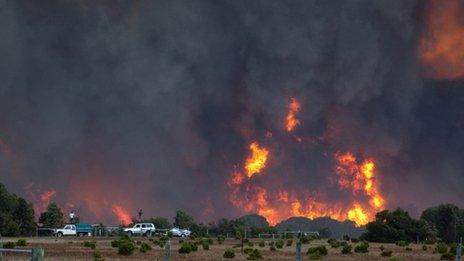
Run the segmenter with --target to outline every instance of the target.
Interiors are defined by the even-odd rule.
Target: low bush
[[[307,236],[303,236],[300,238],[300,242],[303,244],[309,244],[311,240],[311,237]]]
[[[359,241],[359,239],[357,238],[351,238],[351,242],[354,243],[358,243]]]
[[[422,248],[423,251],[427,251],[428,248],[427,245],[423,245]]]
[[[443,243],[439,243],[436,247],[435,249],[438,253],[443,254],[447,252],[448,251],[448,247],[447,245]]]
[[[209,250],[209,246],[208,242],[203,242],[202,245],[203,250]]]
[[[284,244],[284,241],[280,240],[276,242],[275,245],[277,248],[283,248]]]
[[[265,241],[260,241],[259,245],[258,243],[259,247],[265,247]]]
[[[275,246],[273,245],[271,245],[269,249],[271,250],[269,251],[276,251],[277,250]]]
[[[100,254],[97,250],[97,252],[94,252],[93,255],[94,261],[104,261],[104,259],[101,254],[101,252]]]
[[[455,255],[452,253],[451,253],[447,252],[449,253],[445,253],[441,255],[440,260],[455,260]]]
[[[293,242],[292,238],[291,240],[290,238],[288,241],[287,239],[286,246],[290,247],[288,246],[292,246]]]
[[[246,259],[251,260],[255,260],[262,259],[262,255],[259,251],[258,249],[253,249],[249,254],[248,258]]]
[[[382,252],[385,248],[382,244],[379,248]]]
[[[183,242],[181,246],[178,251],[181,254],[187,254],[193,251],[192,248],[192,244],[187,242]]]
[[[248,254],[253,251],[253,248],[246,248],[242,251],[246,254]]]
[[[85,247],[90,247],[91,249],[95,249],[96,247],[96,242],[94,241],[85,241],[81,244]]]
[[[406,247],[405,250],[408,251],[412,251],[412,248],[408,247]]]
[[[235,253],[234,251],[230,249],[226,249],[223,255],[223,258],[233,258],[235,257]]]
[[[3,244],[3,248],[10,249],[16,248],[14,247],[16,246],[15,242],[4,242]]]
[[[382,250],[381,255],[381,256],[386,257],[391,257],[393,252],[391,251],[393,250]]]
[[[352,246],[347,244],[348,245],[343,246],[342,250],[341,251],[342,254],[351,254],[352,252]]]
[[[457,249],[457,245],[456,243],[452,243],[450,244],[449,245],[449,251],[447,252],[452,253],[454,253],[452,254],[456,253]]]
[[[368,247],[369,249],[369,244],[365,242],[362,243],[358,245],[354,248],[354,252],[359,253],[367,253],[369,252]]]
[[[27,241],[24,239],[18,239],[16,243],[16,246],[26,246],[27,245]]]
[[[312,260],[317,260],[321,259],[321,254],[320,256],[319,252],[315,252],[310,254],[309,255],[309,259]]]
[[[218,242],[218,244],[222,244],[224,242],[225,238],[223,235],[219,235],[217,238]]]
[[[250,242],[247,243],[248,247],[253,247],[254,245],[254,243]]]
[[[409,245],[409,242],[401,240],[402,241],[396,241],[395,243],[397,246],[404,247]]]
[[[135,248],[135,246],[132,241],[126,240],[122,240],[119,242],[118,249],[118,254],[123,255],[130,255],[134,252]]]
[[[307,253],[307,255],[309,255],[317,253],[319,254],[317,255],[324,256],[328,254],[328,251],[326,247],[324,246],[318,246],[316,247],[312,247],[308,248]]]
[[[111,246],[114,248],[118,248],[119,246],[120,241],[118,240],[115,240],[111,241]]]
[[[140,248],[140,252],[144,253],[150,250],[152,250],[152,247],[147,243],[143,242],[142,244],[141,242]]]

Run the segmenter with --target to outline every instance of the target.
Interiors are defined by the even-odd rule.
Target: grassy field
[[[86,238],[66,237],[64,238],[26,238],[27,242],[27,246],[22,248],[42,247],[45,251],[45,260],[94,260],[94,253],[98,251],[105,260],[163,260],[164,250],[158,246],[154,245],[148,238],[139,238],[135,237],[134,240],[148,243],[154,248],[146,253],[141,253],[137,248],[131,256],[122,256],[117,253],[117,249],[111,246],[111,241],[117,239],[117,237],[96,238]],[[400,247],[393,244],[386,244],[370,243],[369,253],[356,253],[341,255],[341,248],[332,248],[327,244],[325,240],[316,240],[302,246],[302,254],[303,260],[310,260],[306,254],[307,248],[325,244],[328,249],[328,255],[323,257],[322,260],[393,260],[411,260],[439,260],[441,255],[433,253],[435,246],[428,246],[427,250],[423,250],[421,245],[410,244],[408,251],[405,247]],[[225,249],[233,249],[236,255],[234,259],[224,259],[225,260],[246,260],[247,255],[241,253],[241,248],[233,247],[241,242],[239,240],[227,239],[223,244],[219,244],[215,238],[209,250],[204,250],[200,244],[198,251],[187,254],[179,254],[178,250],[180,246],[179,239],[175,238],[171,240],[172,244],[171,256],[173,260],[223,260],[223,255]],[[263,257],[262,260],[295,260],[295,243],[290,246],[286,246],[271,252],[267,243],[272,240],[266,240],[266,247],[261,247],[257,246],[261,239],[252,239],[253,248],[259,249]],[[27,256],[23,254],[4,254],[2,260],[29,260]],[[393,251],[392,257],[382,257],[380,247],[382,244],[385,249]],[[83,247],[83,241],[96,241],[96,248],[92,249],[88,247]],[[2,238],[0,242],[17,241],[19,238]],[[350,243],[353,247],[357,244]]]

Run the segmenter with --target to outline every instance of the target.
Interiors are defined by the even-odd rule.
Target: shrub
[[[275,245],[277,248],[283,248],[284,244],[285,243],[281,240],[280,240],[276,242]]]
[[[382,244],[379,248],[382,252],[385,248]]]
[[[302,244],[306,244],[310,243],[311,239],[310,237],[306,236],[302,236],[300,239],[300,241]]]
[[[26,240],[24,239],[18,239],[16,243],[16,246],[26,246],[27,244]]]
[[[246,254],[248,254],[253,251],[253,248],[246,248],[242,251]]]
[[[223,235],[219,235],[217,238],[218,242],[218,244],[222,244],[224,242],[225,238]]]
[[[253,249],[249,254],[248,258],[246,259],[250,260],[254,260],[261,259],[262,257],[262,256],[258,249]]]
[[[434,237],[429,237],[431,238],[427,238],[425,242],[425,244],[432,245],[436,243],[437,241],[438,240]]]
[[[271,245],[269,249],[271,250],[269,251],[276,251],[276,247],[273,245]]]
[[[187,242],[183,242],[181,246],[178,251],[181,254],[187,254],[193,251],[192,248],[192,244]]]
[[[350,237],[347,235],[343,235],[343,240],[348,241],[350,241]]]
[[[452,243],[450,244],[449,245],[449,251],[447,252],[452,253],[454,253],[452,254],[456,253],[457,249],[457,245],[456,243]]]
[[[247,244],[249,247],[253,247],[255,245],[251,242],[247,242],[249,243]]]
[[[270,246],[274,246],[275,244],[275,242],[271,241],[267,244]]]
[[[265,247],[265,241],[260,241],[259,246],[260,247]]]
[[[97,251],[98,252],[94,252],[93,255],[94,261],[103,261],[104,259],[101,254]]]
[[[95,249],[96,247],[96,242],[94,241],[84,241],[83,244],[84,247],[90,247],[91,249]]]
[[[290,238],[288,241],[287,239],[286,246],[292,246],[293,242],[292,238],[291,240]]]
[[[436,247],[436,251],[441,254],[443,254],[447,252],[448,251],[448,247],[447,245],[443,243],[439,243]]]
[[[427,251],[428,247],[425,245],[423,245],[422,248],[423,251]]]
[[[202,245],[203,250],[209,250],[209,246],[208,242],[203,242]]]
[[[451,253],[447,252],[449,253],[445,253],[441,255],[440,260],[455,260],[455,255],[452,253]]]
[[[131,255],[135,249],[135,246],[131,241],[127,240],[122,240],[119,242],[118,249],[118,254],[123,255]]]
[[[234,251],[230,249],[226,249],[223,255],[223,258],[233,258],[235,257],[235,253]]]
[[[368,250],[369,246],[368,243],[362,242],[364,243],[362,243],[358,245],[354,248],[354,252],[359,253],[366,253],[370,251]]]
[[[328,254],[328,251],[326,247],[324,246],[318,246],[316,247],[312,247],[308,248],[307,253],[307,255],[309,255],[317,253],[319,254],[317,255],[324,256]]]
[[[341,251],[342,254],[351,254],[352,248],[352,246],[347,244],[344,246],[343,247]]]
[[[150,250],[152,250],[152,247],[148,244],[144,242],[142,244],[141,242],[140,248],[140,252],[144,253]]]
[[[118,248],[119,246],[120,241],[118,240],[115,240],[111,241],[111,246],[114,248]]]
[[[16,246],[15,242],[7,242],[3,243],[3,248],[10,249],[16,248],[14,247]]]
[[[405,250],[408,251],[412,251],[412,248],[408,247],[406,247]]]
[[[409,242],[401,240],[402,241],[396,241],[395,243],[397,246],[404,247],[409,245]]]
[[[309,255],[309,259],[312,260],[316,260],[321,259],[321,254],[320,256],[319,252],[315,252],[310,254]]]
[[[384,250],[381,252],[381,256],[386,257],[391,257],[392,253],[393,253],[392,250]]]
[[[357,238],[351,238],[351,242],[354,243],[358,243],[359,241],[359,239]]]

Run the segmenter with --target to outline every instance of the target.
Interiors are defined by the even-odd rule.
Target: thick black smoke
[[[417,42],[424,25],[421,21],[423,1],[131,1],[0,0],[0,138],[5,144],[0,155],[0,181],[16,193],[30,196],[51,188],[58,191],[54,199],[62,205],[73,203],[84,219],[114,222],[103,210],[90,206],[95,197],[103,201],[98,204],[121,204],[134,214],[141,207],[147,215],[172,216],[175,210],[183,209],[203,220],[237,216],[242,213],[229,204],[227,182],[234,164],[243,162],[249,140],[262,140],[268,130],[274,133],[276,161],[280,161],[274,175],[287,171],[283,183],[301,190],[322,189],[333,170],[332,154],[338,150],[367,155],[378,159],[383,191],[390,207],[403,206],[417,214],[425,207],[443,202],[462,203],[464,179],[464,90],[462,81],[436,81],[423,78],[417,55]],[[290,97],[298,97],[302,104],[297,134],[310,137],[326,137],[316,146],[305,150],[297,149],[285,138],[283,122]],[[330,200],[340,200],[335,193]]]

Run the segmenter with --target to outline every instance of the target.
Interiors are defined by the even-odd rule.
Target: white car
[[[150,223],[137,223],[131,228],[125,228],[124,231],[126,234],[130,236],[135,235],[141,235],[150,236],[155,233],[155,228],[154,224]]]
[[[184,237],[189,237],[191,235],[191,231],[187,229],[174,228],[173,227],[170,231],[173,236]]]

